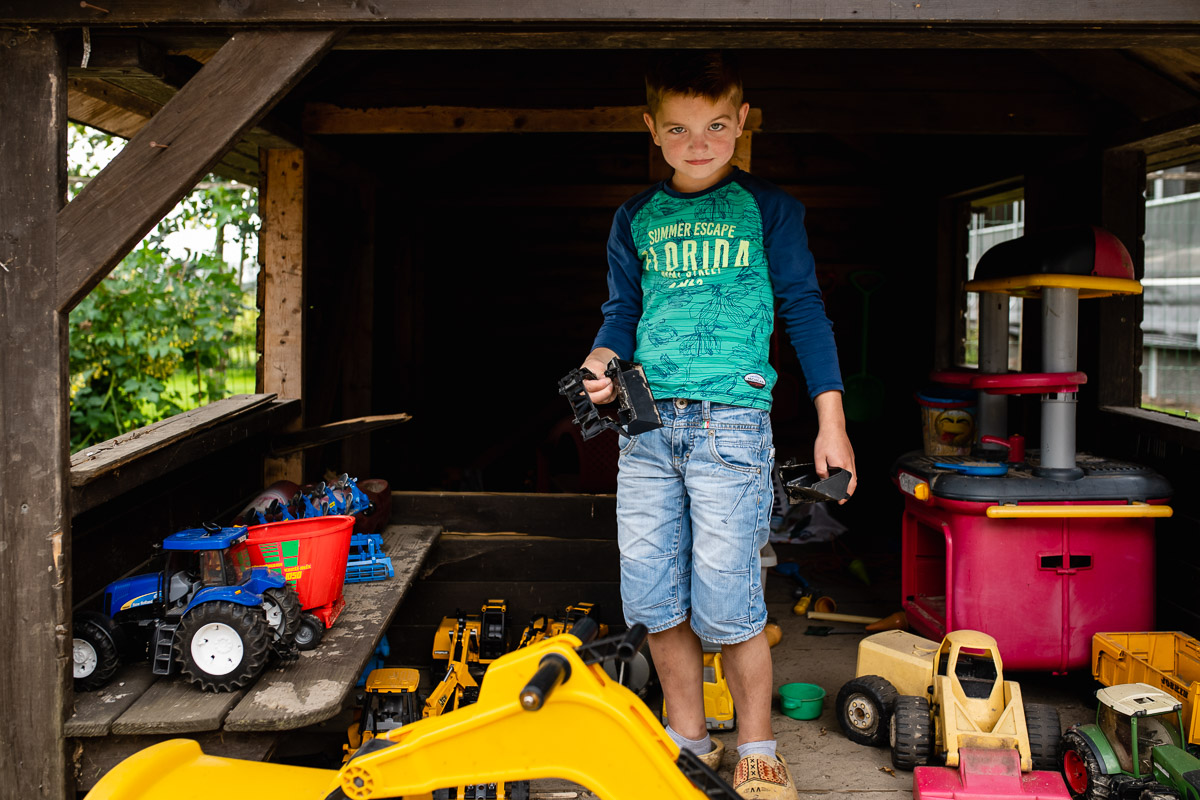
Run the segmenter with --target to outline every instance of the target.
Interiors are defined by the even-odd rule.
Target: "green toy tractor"
[[[1200,800],[1200,760],[1185,750],[1180,701],[1168,694],[1146,684],[1134,683],[1102,688],[1095,693],[1099,702],[1096,724],[1074,725],[1063,736],[1059,746],[1060,767],[1070,794],[1078,800],[1175,800]]]

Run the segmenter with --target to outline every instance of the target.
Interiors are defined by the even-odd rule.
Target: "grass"
[[[164,394],[187,410],[219,398],[214,397],[197,399],[197,376],[194,370],[181,369],[168,378]],[[224,372],[225,387],[222,396],[226,397],[238,394],[254,393],[256,380],[255,370],[253,366],[227,368]],[[209,380],[219,379],[213,370],[202,370],[201,377],[205,382],[204,390],[209,391]]]

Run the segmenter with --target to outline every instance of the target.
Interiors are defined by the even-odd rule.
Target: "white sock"
[[[776,748],[777,744],[776,740],[765,740],[737,745],[739,759],[744,758],[750,755],[762,755],[777,759]]]
[[[694,740],[685,737],[676,731],[668,724],[666,727],[666,731],[673,741],[682,749],[686,749],[697,755],[704,755],[712,751],[716,747],[707,731],[703,738]]]

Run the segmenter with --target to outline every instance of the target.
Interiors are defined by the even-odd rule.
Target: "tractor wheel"
[[[1057,746],[1062,734],[1059,712],[1056,707],[1040,704],[1025,704],[1024,708],[1029,744],[1033,770],[1052,771],[1058,767]]]
[[[314,650],[320,643],[326,630],[324,623],[316,615],[309,613],[302,613],[294,638],[294,642],[297,648],[302,651]]]
[[[902,695],[896,699],[889,725],[889,734],[892,762],[895,768],[909,770],[928,764],[932,756],[934,744],[933,729],[928,700],[920,696]]]
[[[101,614],[83,613],[73,619],[73,665],[74,687],[76,691],[90,691],[101,688],[110,682],[120,663],[115,627],[109,618]]]
[[[294,641],[301,617],[301,608],[298,596],[294,588],[288,584],[282,587],[266,589],[263,593],[263,607],[268,625],[272,630],[272,640],[286,647]]]
[[[1058,762],[1070,795],[1085,800],[1108,800],[1111,793],[1111,784],[1109,776],[1103,773],[1100,764],[1085,737],[1075,729],[1069,729],[1062,737],[1058,748],[1059,757]]]
[[[898,695],[891,683],[880,676],[868,675],[855,678],[844,684],[838,694],[836,705],[839,723],[846,736],[855,743],[870,746],[881,746],[887,741],[889,725],[893,707]]]
[[[1175,790],[1162,786],[1144,789],[1139,796],[1139,800],[1180,800],[1181,795]]]
[[[183,618],[177,631],[174,646],[175,654],[185,678],[205,691],[231,691],[245,686],[258,676],[267,660],[271,639],[271,634],[261,607],[248,607],[225,601],[210,601],[197,606]]]

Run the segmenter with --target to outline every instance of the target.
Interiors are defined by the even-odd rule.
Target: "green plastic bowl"
[[[794,719],[809,720],[818,718],[821,714],[823,700],[826,694],[825,690],[818,685],[806,683],[788,683],[779,687],[782,713]]]

